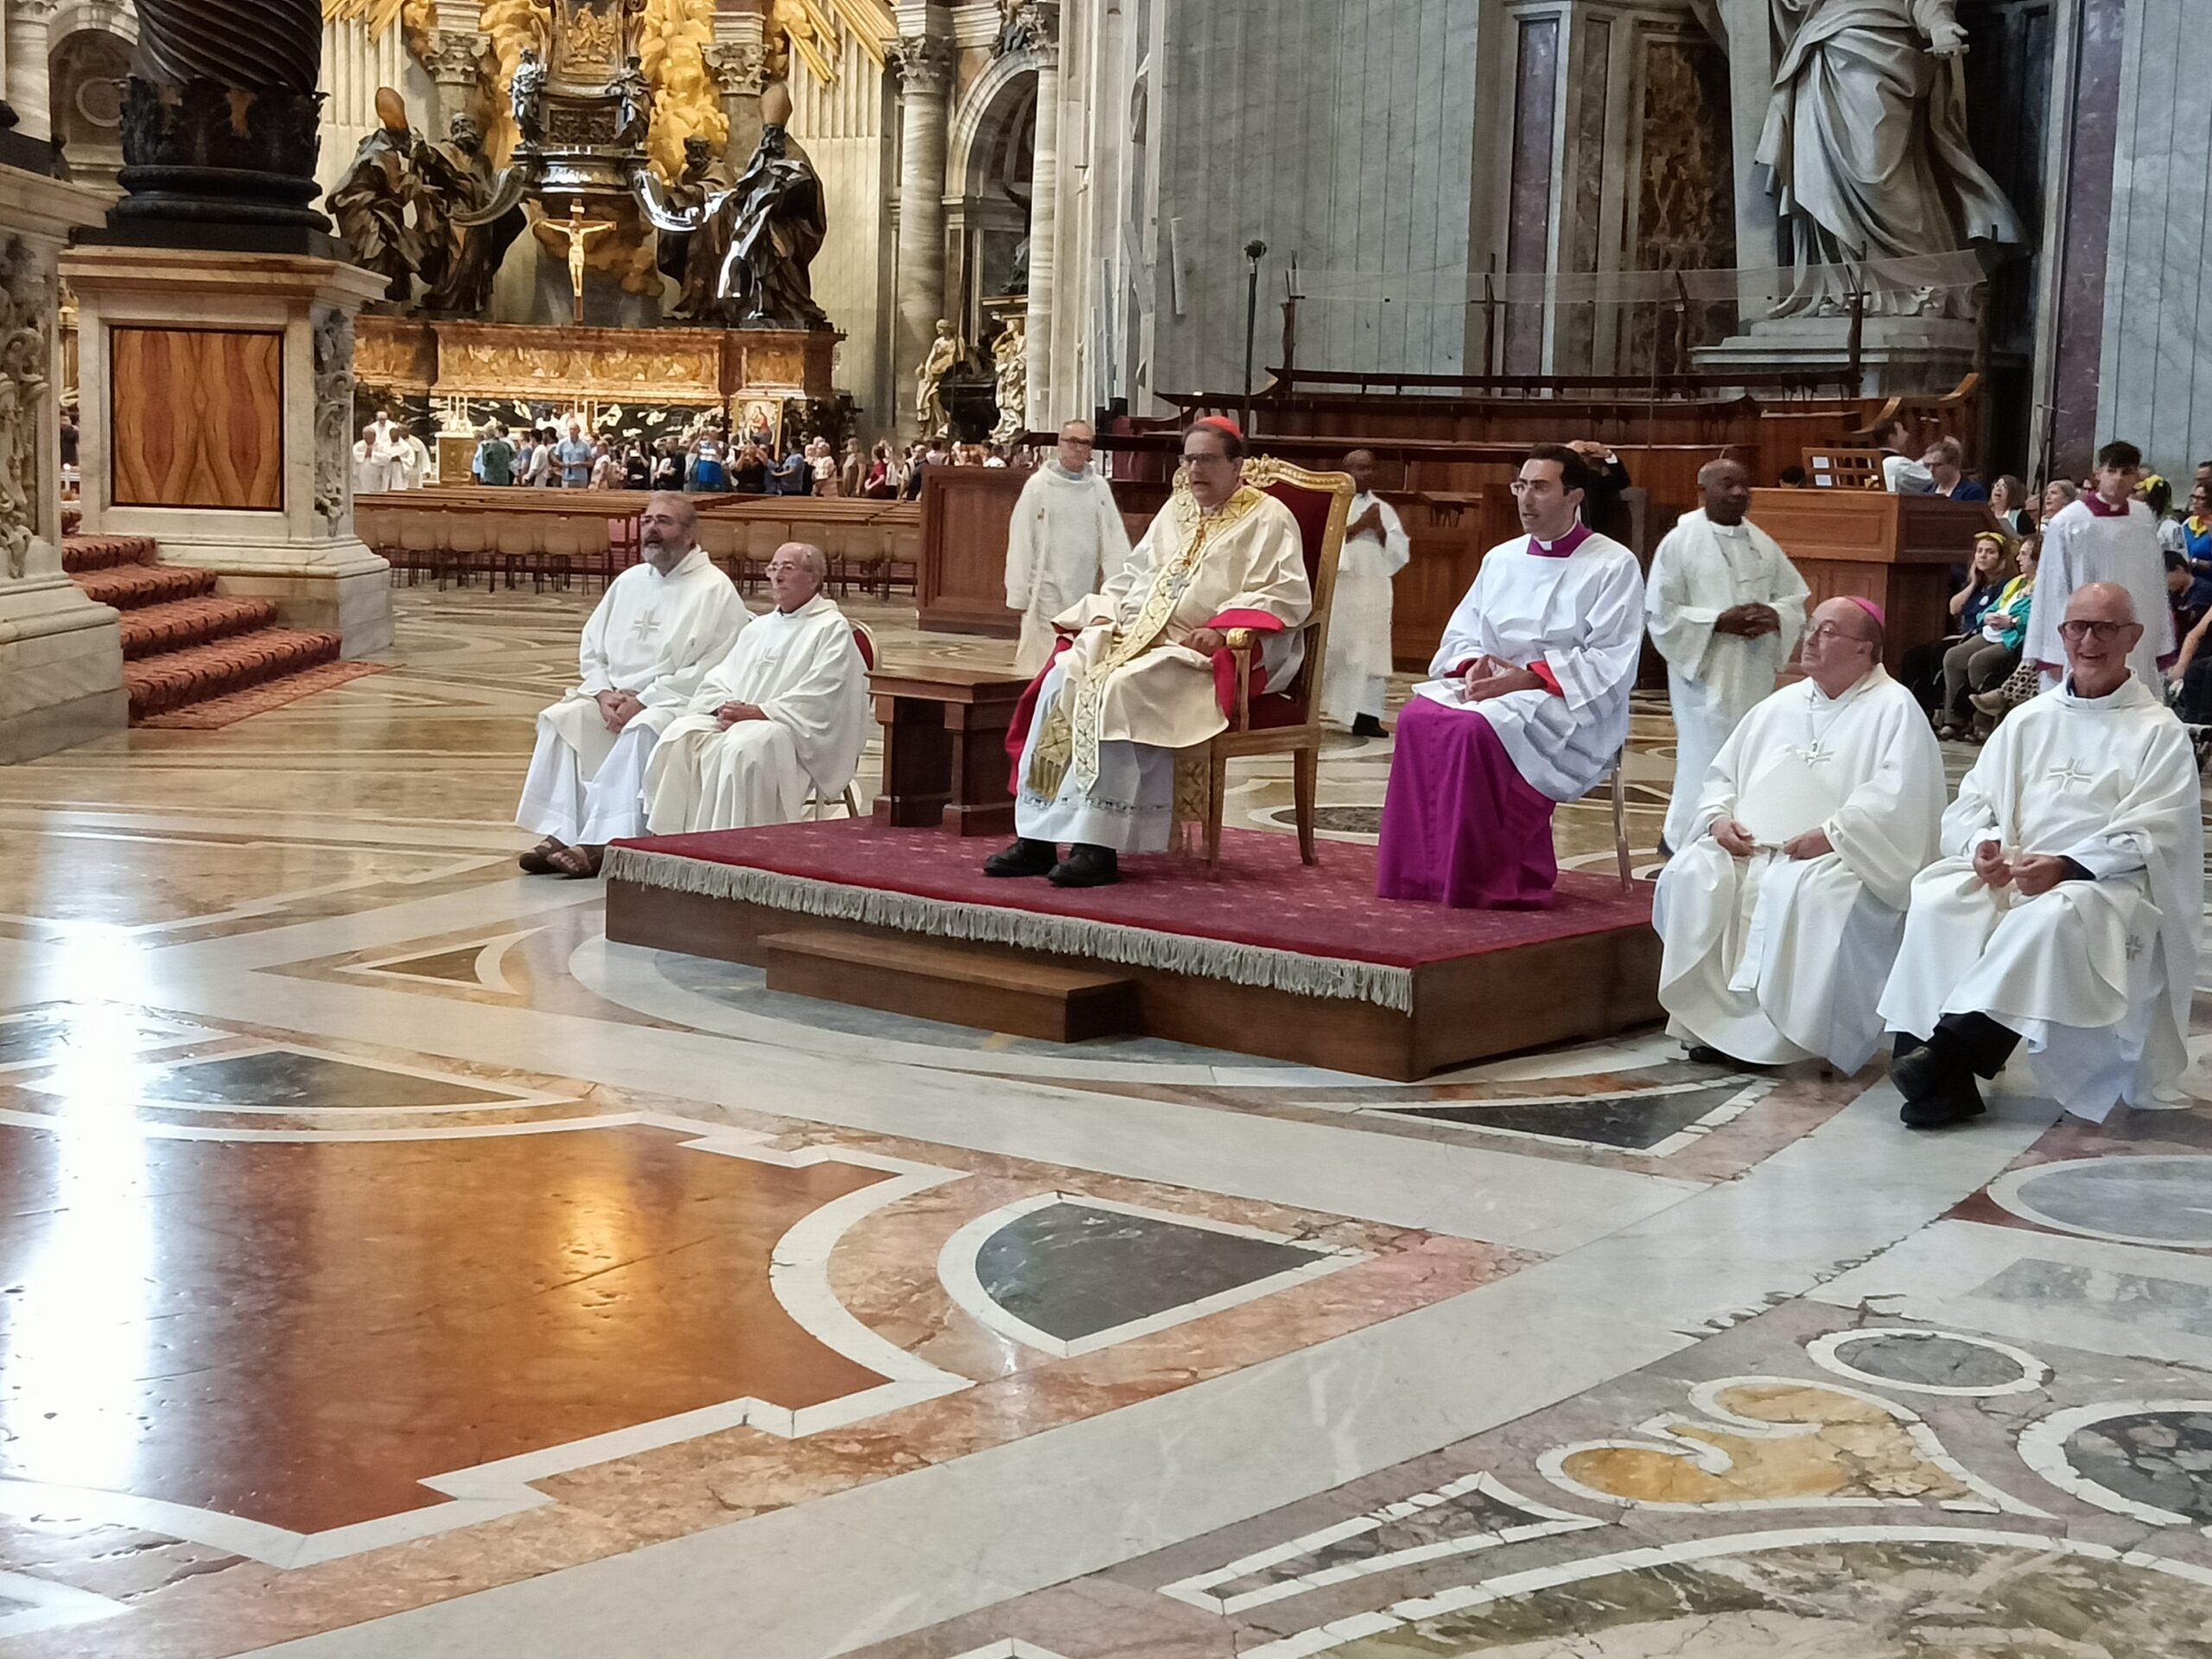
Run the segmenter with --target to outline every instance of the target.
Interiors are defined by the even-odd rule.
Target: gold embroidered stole
[[[1205,515],[1185,486],[1176,489],[1170,504],[1179,550],[1157,565],[1150,585],[1135,614],[1126,624],[1117,621],[1107,652],[1087,676],[1066,675],[1033,750],[1027,780],[1028,789],[1048,801],[1058,795],[1071,767],[1079,787],[1087,790],[1096,782],[1099,763],[1099,726],[1106,690],[1113,674],[1158,645],[1208,544],[1268,499],[1255,486],[1241,486],[1214,515]]]

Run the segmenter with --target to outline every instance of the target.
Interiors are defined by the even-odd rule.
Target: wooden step
[[[1009,950],[944,941],[888,938],[826,929],[810,929],[766,935],[759,941],[770,990],[855,1005],[933,1020],[1065,1044],[1135,1030],[1139,1012],[1137,983],[1111,969],[1073,968],[1027,960]]]

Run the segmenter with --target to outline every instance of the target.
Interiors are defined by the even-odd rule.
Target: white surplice
[[[1809,590],[1777,543],[1754,524],[1719,525],[1696,509],[1682,515],[1656,548],[1647,579],[1645,606],[1652,644],[1667,660],[1670,706],[1677,734],[1675,779],[1664,833],[1670,849],[1686,845],[1706,772],[1738,721],[1770,693],[1802,632]],[[1781,620],[1777,632],[1754,639],[1715,632],[1713,624],[1722,612],[1747,603],[1770,606]]]
[[[1313,603],[1297,523],[1287,507],[1254,486],[1243,486],[1214,512],[1204,513],[1185,487],[1171,497],[1116,576],[1053,620],[1062,629],[1080,629],[1042,682],[1020,760],[1015,822],[1019,835],[1033,840],[1080,842],[1124,851],[1164,850],[1172,828],[1173,751],[1205,742],[1225,728],[1211,658],[1181,643],[1199,628],[1260,627],[1257,661],[1271,687],[1287,686],[1303,662],[1303,634]]]
[[[1663,941],[1659,995],[1675,1035],[1756,1064],[1779,1064],[1818,1056],[1848,1074],[1872,1058],[1884,1028],[1876,1004],[1897,954],[1913,877],[1935,857],[1946,791],[1940,748],[1924,715],[1907,690],[1878,666],[1834,700],[1808,678],[1773,693],[1747,713],[1722,746],[1688,814],[1684,841],[1661,875],[1654,899],[1654,924]],[[1758,843],[1751,857],[1735,858],[1710,836],[1711,825],[1726,817],[1744,823]],[[1787,841],[1818,828],[1835,850],[1811,860],[1791,860],[1779,850]]]
[[[733,584],[703,550],[695,547],[666,575],[643,562],[625,570],[611,583],[584,628],[579,648],[581,683],[537,716],[537,741],[516,820],[522,827],[572,845],[592,845],[644,832],[642,788],[645,769],[661,732],[683,712],[709,671],[721,659],[747,621],[747,607]],[[607,730],[595,696],[608,690],[629,690],[646,706],[618,734]]]
[[[2023,648],[2023,661],[2044,664],[2047,684],[2066,659],[2057,630],[2074,591],[2093,582],[2113,582],[2128,590],[2145,632],[2130,658],[2130,667],[2145,688],[2163,696],[2164,682],[2157,664],[2177,650],[2155,517],[2146,504],[2132,499],[2125,513],[2098,514],[2084,499],[2070,503],[2045,524],[2031,613]]]
[[[1580,526],[1555,544],[1525,537],[1497,546],[1484,556],[1474,582],[1451,618],[1429,671],[1436,677],[1415,688],[1417,694],[1488,720],[1524,781],[1555,802],[1578,800],[1609,772],[1626,740],[1643,625],[1643,579],[1634,554],[1615,541]],[[1522,668],[1544,664],[1560,688],[1517,691],[1471,705],[1461,701],[1458,670],[1485,653]],[[1570,549],[1563,557],[1549,547]]]
[[[1131,550],[1127,529],[1107,480],[1093,472],[1069,473],[1050,460],[1025,483],[1009,524],[1006,575],[1007,607],[1022,613],[1015,671],[1032,677],[1049,661],[1055,637],[1052,620],[1090,594],[1097,592],[1126,565]]]
[[[2160,699],[2131,676],[2116,692],[2094,699],[2075,696],[2069,682],[2013,709],[1985,747],[1942,822],[1942,857],[1915,880],[1903,947],[1879,1007],[1890,1029],[1926,1039],[1946,1013],[1980,1013],[2019,1033],[2038,1084],[2069,1111],[2101,1122],[2118,1098],[2145,1104],[2185,1069],[2189,1011],[2196,979],[2202,906],[2203,854],[2199,778],[2187,732]],[[2074,859],[2094,879],[2066,880],[2033,899],[1983,884],[1971,867],[1975,849],[1993,840],[2011,856],[2037,853]]]
[[[1352,498],[1346,523],[1357,523],[1372,506],[1379,509],[1382,534],[1369,530],[1345,540],[1341,550],[1330,619],[1326,666],[1322,678],[1323,718],[1349,727],[1362,714],[1379,719],[1384,711],[1389,677],[1392,670],[1393,579],[1410,561],[1410,542],[1394,508],[1371,493],[1363,493]]]
[[[664,730],[647,766],[645,788],[648,826],[654,834],[684,833],[797,821],[804,812],[810,784],[825,801],[836,799],[853,779],[866,739],[870,715],[867,674],[849,621],[831,601],[819,594],[795,611],[770,610],[750,621],[720,664],[708,674],[684,713]],[[766,718],[721,726],[716,711],[732,701],[754,705]]]

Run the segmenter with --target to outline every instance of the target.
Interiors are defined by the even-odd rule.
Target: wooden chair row
[[[565,588],[577,575],[596,575],[602,588],[639,555],[636,517],[610,518],[599,513],[495,512],[467,506],[412,504],[392,505],[363,498],[355,504],[355,532],[411,585],[427,573],[442,588],[450,581],[465,587],[480,569],[491,589],[503,574],[510,590],[526,575],[541,591],[549,579]]]

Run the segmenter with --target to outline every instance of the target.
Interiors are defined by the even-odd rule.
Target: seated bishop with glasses
[[[2038,1088],[2069,1110],[2100,1122],[2120,1099],[2143,1107],[2167,1101],[2189,1060],[2185,1040],[2195,986],[2202,906],[2202,837],[2199,781],[2188,732],[2130,666],[2145,629],[2127,588],[2096,582],[2074,590],[2056,631],[2068,663],[2061,684],[2012,710],[1985,747],[1942,821],[1941,856],[1913,881],[1903,944],[1878,1009],[1899,1043],[1890,1076],[1904,1096],[1903,1122],[1915,1128],[1943,1127],[1983,1112],[1977,1079],[1993,1078],[2023,1044]]]
[[[1582,454],[1561,444],[1533,448],[1512,485],[1524,536],[1491,550],[1447,626],[1426,682],[1401,712],[1381,829],[1378,863],[1379,896],[1464,907],[1541,908],[1554,903],[1557,873],[1550,826],[1555,804],[1579,798],[1609,774],[1626,740],[1643,627],[1643,585],[1635,554],[1584,524],[1581,509],[1599,480]]]

